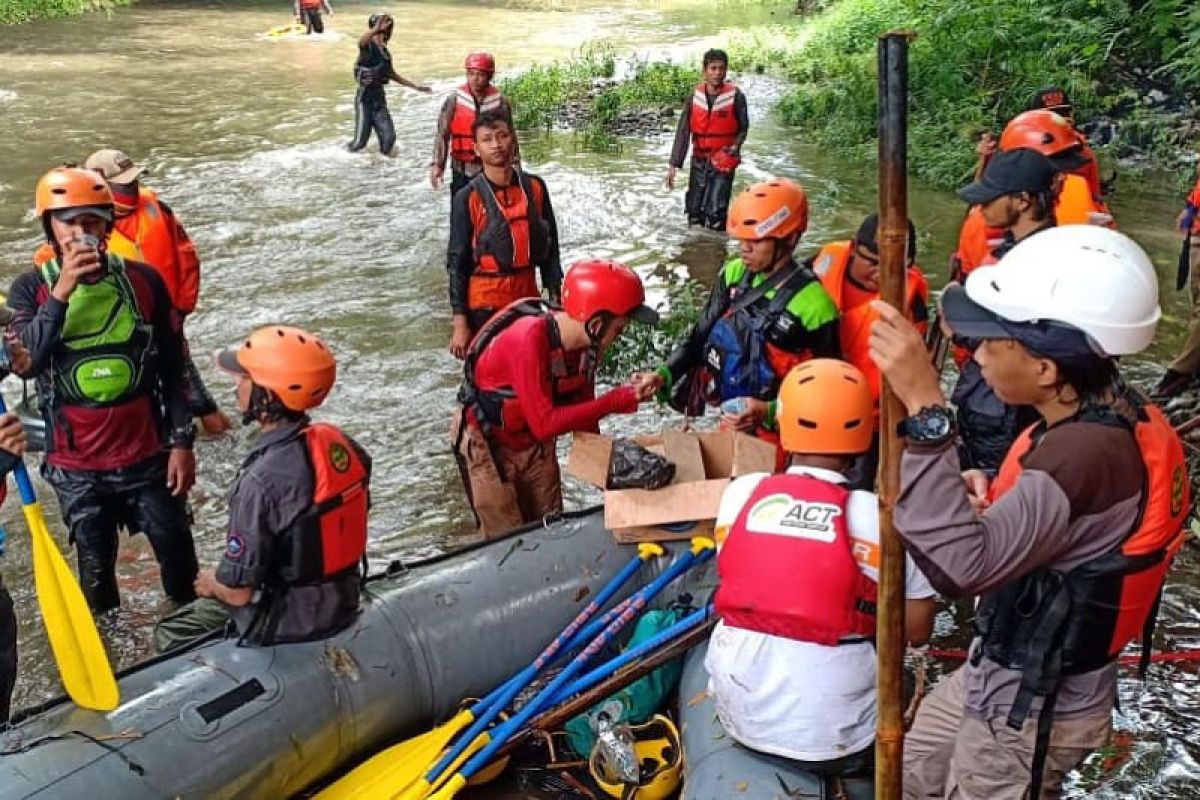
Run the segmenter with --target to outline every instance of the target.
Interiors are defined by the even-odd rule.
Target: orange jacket
[[[880,317],[868,300],[878,298],[878,293],[849,308],[846,290],[847,272],[855,242],[848,240],[830,243],[823,248],[814,261],[813,270],[839,310],[839,336],[843,358],[863,372],[869,383],[874,399],[878,403],[882,389],[882,376],[869,355],[869,337],[871,326]],[[907,270],[905,306],[907,315],[914,319],[916,309],[928,307],[929,286],[921,270],[915,264]],[[923,333],[929,321],[916,319],[917,328]]]
[[[116,220],[114,229],[137,244],[142,256],[141,260],[155,268],[166,285],[173,303],[180,312],[186,315],[195,310],[200,286],[200,263],[193,243],[171,209],[159,199],[154,191],[140,186],[137,206],[132,213]]]
[[[734,111],[737,89],[734,84],[726,82],[710,106],[705,83],[701,82],[695,87],[690,115],[690,130],[693,137],[693,155],[698,158],[708,158],[714,151],[736,145],[739,130],[739,125]]]

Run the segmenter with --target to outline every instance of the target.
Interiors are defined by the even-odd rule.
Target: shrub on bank
[[[116,7],[130,4],[134,0],[0,0],[0,24],[15,24],[40,18],[59,17],[94,11],[109,10]]]

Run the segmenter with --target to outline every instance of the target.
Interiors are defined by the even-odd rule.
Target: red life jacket
[[[346,436],[334,426],[326,423],[314,423],[303,429],[306,453],[314,478],[314,493],[311,505],[282,536],[278,572],[280,579],[287,584],[315,583],[336,577],[361,565],[366,553],[369,497],[367,469]]]
[[[1146,658],[1155,609],[1167,569],[1184,541],[1184,524],[1191,508],[1190,488],[1182,445],[1172,426],[1157,407],[1132,397],[1139,417],[1133,430],[1147,474],[1139,515],[1130,533],[1113,549],[1064,573],[1042,568],[981,598],[976,622],[982,641],[981,652],[997,664],[1024,672],[1021,689],[1008,724],[1020,726],[1028,712],[1030,695],[1056,691],[1058,675],[1080,674],[1100,668],[1115,659],[1127,644],[1142,635]],[[1015,487],[1023,470],[1022,459],[1034,446],[1036,425],[1026,430],[1011,447],[989,491],[993,502]],[[1122,425],[1113,411],[1081,416],[1081,421],[1103,420]]]
[[[841,349],[844,359],[860,369],[867,379],[876,403],[878,404],[882,389],[882,376],[869,355],[869,337],[871,326],[880,316],[878,311],[868,302],[847,308],[844,299],[847,273],[854,242],[848,240],[830,243],[823,248],[813,262],[813,270],[839,310],[839,336]],[[912,265],[906,272],[905,312],[910,315],[918,300],[927,305],[929,293],[927,281],[918,267]],[[924,335],[925,323],[918,323],[918,330]]]
[[[716,611],[726,623],[735,627],[825,645],[836,645],[847,637],[874,637],[876,626],[875,611],[877,584],[861,572],[854,558],[846,518],[849,489],[809,475],[783,473],[764,478],[739,513],[717,558],[720,583],[715,596]]]
[[[519,400],[511,386],[479,387],[476,377],[476,366],[481,355],[500,335],[519,319],[534,316],[546,319],[550,343],[550,369],[552,394],[556,403],[563,402],[593,383],[596,363],[593,352],[588,350],[573,369],[562,342],[558,326],[553,316],[557,307],[539,298],[526,298],[517,301],[500,310],[489,319],[474,337],[464,359],[464,373],[457,400],[487,436],[493,428],[515,430],[525,428]]]
[[[739,131],[739,127],[734,108],[737,89],[733,83],[726,82],[710,104],[705,82],[701,82],[695,87],[690,114],[690,129],[693,139],[693,153],[695,158],[706,159],[715,151],[735,145]]]
[[[533,267],[545,257],[549,244],[549,226],[541,216],[530,180],[524,173],[517,171],[515,185],[519,199],[510,205],[501,206],[491,185],[483,172],[474,177],[467,187],[483,206],[483,226],[475,229],[473,236],[473,256],[476,267],[469,279],[467,303],[470,309],[501,308],[520,299],[538,295]]]
[[[473,149],[474,139],[473,125],[478,114],[500,110],[501,104],[501,93],[497,87],[489,85],[486,90],[483,102],[477,102],[468,85],[464,84],[457,88],[455,110],[450,124],[451,146],[450,154],[454,160],[464,163],[475,163],[481,161]]]

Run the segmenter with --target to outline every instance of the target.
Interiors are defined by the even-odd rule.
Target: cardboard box
[[[722,494],[733,478],[755,472],[773,472],[776,456],[776,446],[751,436],[731,431],[693,432],[665,432],[659,435],[633,437],[638,444],[665,457],[677,466],[672,484],[657,490],[628,489],[604,491],[605,525],[623,542],[634,542],[685,539],[698,535],[711,535]],[[611,437],[587,433],[574,433],[567,465],[567,473],[602,489],[606,486],[612,447]]]

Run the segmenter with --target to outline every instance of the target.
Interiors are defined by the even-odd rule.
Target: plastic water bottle
[[[747,399],[743,397],[739,397],[726,400],[721,403],[720,408],[722,414],[718,426],[721,431],[734,429],[731,419],[745,412],[748,407]]]
[[[598,736],[595,747],[599,755],[597,760],[599,768],[608,782],[636,786],[640,779],[640,767],[634,748],[634,739],[628,727],[622,724],[614,724],[608,713],[602,711],[597,717]]]

